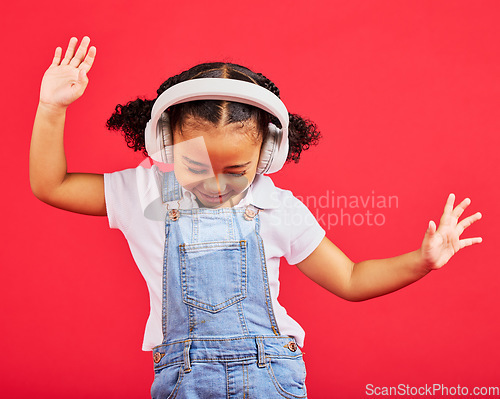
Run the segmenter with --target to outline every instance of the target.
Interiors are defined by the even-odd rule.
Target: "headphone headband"
[[[151,118],[146,129],[146,145],[158,142],[157,131],[158,122],[164,111],[174,105],[191,101],[204,100],[223,100],[248,104],[264,110],[274,116],[280,121],[281,127],[277,140],[277,152],[274,156],[273,164],[266,173],[272,173],[280,169],[285,162],[288,154],[288,135],[289,115],[284,103],[272,92],[259,85],[241,80],[218,78],[201,78],[181,82],[169,88],[156,99],[151,112]]]

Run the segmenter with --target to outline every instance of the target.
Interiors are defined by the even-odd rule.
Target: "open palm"
[[[87,36],[83,38],[78,48],[75,53],[76,45],[78,41],[74,36],[70,41],[64,57],[61,60],[62,54],[62,47],[56,48],[54,57],[52,63],[45,73],[42,82],[40,94],[40,101],[45,104],[62,107],[67,107],[84,93],[88,83],[87,73],[91,68],[95,58],[96,52],[95,46],[88,49],[90,40]]]
[[[470,204],[470,199],[466,198],[458,205],[454,209],[454,202],[455,198],[454,194],[450,194],[447,200],[438,228],[434,222],[430,221],[429,225],[422,243],[421,249],[423,257],[430,269],[438,269],[448,262],[451,257],[461,249],[468,246],[482,242],[480,237],[460,239],[460,236],[465,229],[481,218],[482,214],[478,212],[458,222],[461,215]]]

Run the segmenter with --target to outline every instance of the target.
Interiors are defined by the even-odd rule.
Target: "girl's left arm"
[[[462,232],[473,223],[481,218],[480,212],[463,219],[459,222],[459,218],[470,203],[470,199],[467,198],[454,208],[455,195],[449,194],[438,229],[434,222],[430,221],[429,226],[425,234],[421,247],[415,251],[391,258],[370,260],[354,263],[338,248],[329,239],[325,237],[318,247],[303,261],[297,264],[298,268],[307,276],[320,285],[338,296],[351,301],[360,301],[383,295],[400,289],[418,280],[433,270],[441,268],[454,254],[464,247],[483,242],[480,237],[460,239]]]

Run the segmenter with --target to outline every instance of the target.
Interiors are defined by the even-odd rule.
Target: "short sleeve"
[[[308,257],[318,246],[323,239],[326,233],[312,213],[300,200],[293,196],[290,191],[286,191],[286,195],[284,198],[285,223],[289,228],[289,250],[285,252],[284,256],[288,263],[292,265],[299,263]]]
[[[130,225],[132,215],[130,210],[136,208],[133,205],[138,203],[137,189],[135,184],[136,178],[136,169],[128,169],[126,170],[104,174],[105,198],[108,220],[110,228],[118,229],[125,232]]]

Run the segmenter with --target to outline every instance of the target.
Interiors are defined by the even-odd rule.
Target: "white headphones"
[[[282,128],[270,123],[268,137],[262,145],[257,172],[259,174],[277,172],[282,168],[287,158],[289,146],[288,139],[288,131],[289,117],[287,109],[281,100],[270,91],[256,84],[240,80],[217,78],[201,78],[181,82],[169,88],[158,97],[154,104],[151,114],[151,118],[145,129],[145,146],[150,157],[157,162],[173,163],[172,147],[173,143],[172,134],[168,114],[164,111],[173,105],[198,100],[224,100],[248,104],[264,110],[273,115],[280,121]]]

